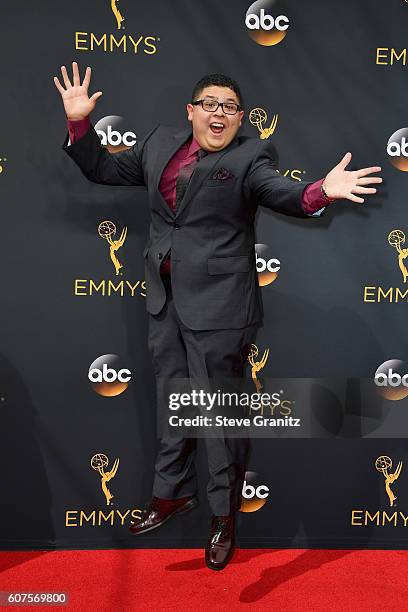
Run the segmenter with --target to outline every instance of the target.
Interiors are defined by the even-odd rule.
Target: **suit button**
[[[174,223],[174,229],[180,229],[180,225],[176,223]]]
[[[160,251],[157,256],[160,260],[161,259],[163,258],[163,255]]]

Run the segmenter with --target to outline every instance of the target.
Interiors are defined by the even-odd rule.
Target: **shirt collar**
[[[197,140],[192,136],[191,142],[188,151],[188,156],[191,156],[195,154],[201,147]]]

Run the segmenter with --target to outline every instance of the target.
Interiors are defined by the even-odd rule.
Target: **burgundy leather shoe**
[[[232,558],[235,548],[235,514],[227,516],[212,516],[210,537],[207,543],[205,554],[206,563],[208,568],[215,570],[222,570]]]
[[[198,501],[196,497],[189,496],[173,500],[169,500],[156,497],[153,497],[147,509],[143,511],[141,519],[136,522],[132,522],[129,528],[132,534],[144,533],[159,527],[168,520],[175,514],[182,514],[192,509],[198,505]]]

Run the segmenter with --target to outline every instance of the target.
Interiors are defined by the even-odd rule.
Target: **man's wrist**
[[[66,114],[66,120],[69,121],[76,122],[86,120],[90,120],[90,115],[88,115],[81,117],[68,117]]]
[[[324,179],[320,179],[306,186],[303,192],[302,197],[301,203],[303,211],[309,216],[316,216],[322,212],[326,207],[328,203],[327,198],[323,196],[321,189],[321,185]]]
[[[79,120],[69,120],[67,117],[67,123],[70,140],[70,144],[73,144],[84,136],[90,129],[90,117],[88,116],[83,119]]]
[[[334,202],[335,200],[335,198],[330,198],[327,194],[325,187],[325,181],[323,180],[321,184],[320,190],[324,198],[329,202]]]

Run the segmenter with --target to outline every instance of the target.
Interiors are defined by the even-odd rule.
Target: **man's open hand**
[[[63,102],[66,115],[69,120],[78,120],[83,119],[89,115],[95,107],[97,99],[102,95],[101,91],[96,92],[89,99],[88,94],[88,90],[90,82],[91,72],[91,67],[86,68],[85,76],[81,86],[79,72],[77,63],[72,61],[73,77],[73,84],[71,84],[65,65],[61,67],[62,76],[65,86],[65,90],[57,77],[53,77],[54,83],[61,95]]]
[[[381,171],[381,167],[377,166],[351,171],[345,169],[351,160],[352,155],[349,151],[343,158],[327,175],[323,183],[323,187],[328,197],[332,199],[347,199],[359,203],[364,203],[364,197],[359,197],[354,194],[367,195],[376,193],[376,189],[372,187],[367,187],[367,185],[377,184],[382,182],[382,178],[378,177],[369,177],[370,174]]]

